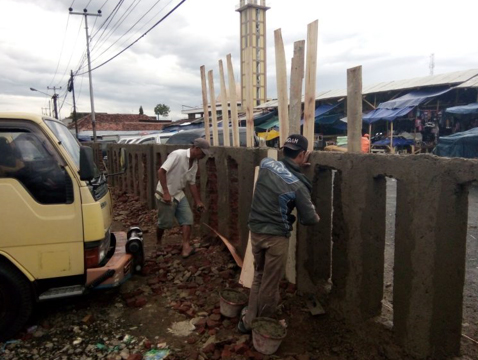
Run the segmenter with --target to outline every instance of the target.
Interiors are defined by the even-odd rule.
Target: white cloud
[[[362,64],[364,84],[429,75],[429,55],[435,53],[435,73],[463,70],[477,67],[478,51],[474,45],[476,1],[463,0],[456,4],[445,4],[431,0],[391,2],[371,0],[361,2],[340,0],[329,2],[305,0],[283,1],[270,1],[271,9],[267,12],[268,78],[268,96],[276,96],[273,31],[281,27],[289,69],[294,41],[307,39],[307,23],[319,19],[319,36],[317,90],[345,88],[347,68]],[[115,59],[92,73],[96,111],[115,113],[136,113],[141,105],[150,116],[156,103],[165,103],[171,107],[173,119],[182,118],[180,105],[199,106],[201,101],[200,65],[214,71],[216,92],[219,93],[218,60],[224,60],[229,52],[233,56],[236,78],[239,78],[239,14],[234,10],[239,0],[187,0],[181,7],[131,48]],[[48,97],[29,91],[30,87],[52,94],[46,86],[61,86],[60,95],[64,94],[70,69],[76,70],[85,48],[85,31],[81,16],[68,15],[68,6],[73,2],[74,11],[81,11],[90,0],[61,1],[3,0],[0,19],[0,111],[15,110],[37,112],[48,105]],[[143,0],[108,39],[103,46],[94,45],[100,35],[93,37],[92,59],[95,66],[107,60],[143,33],[180,1],[163,0],[139,22],[140,31],[126,35],[100,57],[100,53],[123,35],[157,0]],[[76,78],[79,111],[89,111],[88,78],[85,74]],[[111,13],[118,1],[108,1],[103,9],[103,16],[97,19],[89,18],[90,32],[94,34]],[[115,28],[115,22],[133,2],[125,0],[109,29]],[[94,13],[105,0],[91,0],[88,10]],[[61,116],[67,116],[71,110],[71,96],[67,97]]]

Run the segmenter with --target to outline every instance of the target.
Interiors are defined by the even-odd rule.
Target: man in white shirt
[[[156,195],[158,211],[157,236],[157,245],[160,246],[164,230],[172,228],[174,224],[174,217],[182,228],[183,239],[182,246],[182,257],[187,258],[195,253],[195,249],[191,246],[190,241],[191,227],[194,221],[192,212],[183,190],[188,183],[195,203],[196,209],[201,212],[204,211],[204,205],[201,200],[200,195],[195,183],[198,166],[198,161],[209,154],[209,144],[204,138],[199,138],[194,140],[192,148],[186,149],[182,149],[171,152],[158,171],[158,182],[156,191]]]

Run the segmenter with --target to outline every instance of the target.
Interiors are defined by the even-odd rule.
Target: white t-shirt
[[[179,201],[185,196],[183,190],[187,184],[195,184],[197,170],[198,168],[198,161],[194,160],[190,169],[189,167],[190,153],[190,149],[182,149],[171,152],[161,167],[163,169],[168,173],[166,174],[167,180],[167,186],[171,197]],[[164,194],[160,181],[158,181],[156,190],[160,193]],[[156,193],[156,196],[159,200],[159,194]]]

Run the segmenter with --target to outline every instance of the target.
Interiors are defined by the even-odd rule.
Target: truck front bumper
[[[105,265],[101,267],[87,269],[87,277],[86,286],[97,289],[117,287],[130,278],[133,273],[135,268],[142,268],[144,260],[143,258],[142,243],[141,244],[141,251],[136,254],[127,253],[126,247],[128,242],[127,235],[125,232],[115,232],[114,235],[116,242],[114,253]]]

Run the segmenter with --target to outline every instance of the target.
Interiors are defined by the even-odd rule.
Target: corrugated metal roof
[[[362,92],[363,95],[389,91],[404,90],[423,87],[443,85],[453,85],[463,83],[457,87],[478,87],[478,69],[472,69],[470,70],[460,71],[415,78],[402,80],[385,82],[364,86]],[[341,89],[339,90],[331,90],[319,92],[316,96],[316,100],[324,100],[347,97],[347,89]],[[257,108],[278,107],[278,100],[273,100],[256,107]]]
[[[457,88],[474,88],[478,87],[478,76],[473,78],[472,78],[457,86]]]

